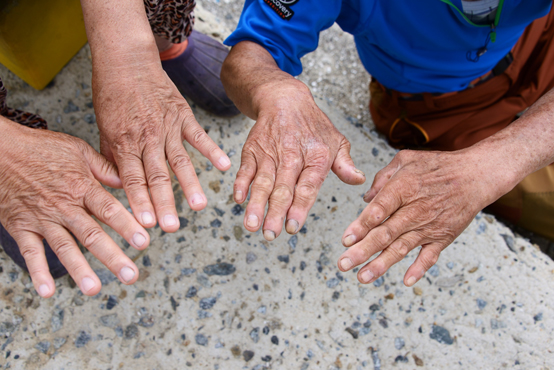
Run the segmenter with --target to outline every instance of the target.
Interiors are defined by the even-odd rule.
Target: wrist
[[[289,76],[289,78],[285,78],[281,80],[266,82],[255,87],[252,92],[252,104],[257,117],[262,112],[267,110],[282,109],[290,110],[296,107],[305,107],[306,102],[315,104],[310,90],[304,83],[294,78]]]

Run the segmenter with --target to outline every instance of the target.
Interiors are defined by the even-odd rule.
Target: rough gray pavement
[[[123,238],[107,230],[140,267],[141,279],[132,286],[124,286],[87,252],[87,258],[103,280],[104,287],[97,297],[84,297],[68,277],[57,280],[57,294],[46,301],[37,296],[28,277],[0,251],[0,367],[6,369],[276,369],[554,369],[552,344],[554,337],[554,263],[534,246],[520,238],[489,215],[479,214],[466,231],[442,254],[436,266],[412,289],[402,285],[404,272],[415,257],[414,251],[375,283],[367,286],[357,283],[354,273],[340,273],[335,264],[343,249],[339,241],[343,231],[364,206],[361,196],[370,184],[355,187],[342,184],[332,173],[325,183],[304,229],[295,237],[283,233],[275,242],[267,243],[260,233],[249,234],[242,226],[243,209],[231,200],[233,180],[240,162],[241,147],[253,122],[243,116],[232,119],[219,119],[195,109],[197,119],[232,158],[233,166],[226,174],[212,168],[196,150],[190,151],[210,204],[201,213],[189,210],[175,181],[182,229],[174,234],[165,234],[158,228],[150,230],[152,242],[145,254],[124,246]],[[56,79],[52,87],[38,93],[1,68],[0,73],[9,90],[9,104],[45,116],[52,129],[80,137],[98,149],[98,134],[91,105],[89,48],[85,46]],[[370,122],[356,116],[355,102],[343,106],[336,100],[318,99],[318,103],[338,128],[351,142],[354,161],[370,178],[396,154],[370,128]],[[207,3],[203,15],[210,29],[221,28],[221,36],[240,9],[236,4]],[[349,93],[367,81],[343,78],[344,87]],[[347,37],[334,28],[321,36],[326,40]],[[320,55],[338,64],[336,53],[324,52]],[[113,194],[127,206],[123,191],[113,190]],[[322,79],[320,92],[331,89]],[[341,110],[352,107],[351,116]]]

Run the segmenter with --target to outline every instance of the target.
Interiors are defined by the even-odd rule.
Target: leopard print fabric
[[[194,14],[195,0],[144,0],[146,13],[154,34],[167,39],[174,43],[182,43],[190,34],[194,25]],[[47,129],[47,122],[38,115],[7,107],[6,102],[7,91],[0,78],[0,115],[1,115],[13,121],[32,128]]]
[[[194,14],[195,0],[144,0],[145,7],[148,18],[154,34],[169,40],[173,43],[181,43],[189,36],[192,31],[195,19]]]

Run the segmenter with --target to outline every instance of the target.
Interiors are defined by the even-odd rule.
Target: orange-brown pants
[[[374,80],[370,83],[370,111],[377,129],[388,137],[390,144],[398,148],[414,148],[451,151],[466,148],[506,127],[515,120],[517,115],[534,103],[543,95],[554,87],[554,8],[550,14],[533,22],[529,25],[512,51],[513,61],[504,73],[466,90],[455,93],[436,95],[425,93],[413,98],[408,98],[399,92],[387,90],[378,82]],[[516,224],[554,240],[554,163],[528,176],[511,191],[488,208],[488,210]]]

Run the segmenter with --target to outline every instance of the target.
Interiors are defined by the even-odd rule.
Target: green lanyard
[[[490,37],[490,41],[494,43],[496,40],[496,28],[499,22],[501,13],[503,6],[504,0],[499,0],[499,2],[495,18],[494,23],[489,25],[479,25],[474,23],[457,7],[449,0],[440,0],[440,1],[453,7],[467,22],[473,26],[478,27],[491,27]]]

